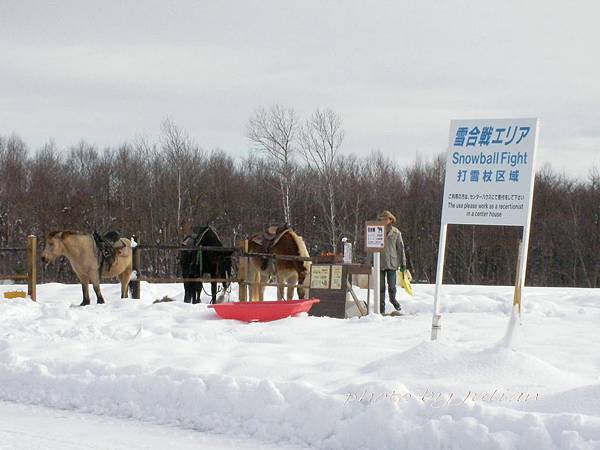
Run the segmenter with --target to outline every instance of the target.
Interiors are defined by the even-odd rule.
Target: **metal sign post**
[[[386,233],[386,223],[379,221],[367,221],[365,227],[365,250],[369,253],[373,253],[373,261],[374,265],[373,270],[374,284],[373,282],[374,290],[373,301],[374,303],[371,311],[377,314],[381,314],[380,307],[380,254],[385,248],[387,238]]]
[[[381,282],[380,269],[380,253],[376,252],[373,256],[374,260],[374,265],[373,269],[374,273],[373,275],[374,279],[374,292],[373,299],[374,303],[372,311],[376,314],[381,314],[380,307],[381,300],[380,297]]]
[[[439,331],[441,330],[441,325],[440,323],[441,317],[439,309],[439,290],[443,280],[443,270],[445,258],[447,228],[447,224],[443,224],[441,229],[436,276],[436,283],[434,297],[434,308],[432,324],[431,340],[437,340]]]
[[[442,213],[431,339],[436,340],[441,330],[441,320],[439,296],[443,277],[447,230],[448,224],[523,226],[523,235],[516,289],[519,295],[524,286],[535,174],[534,162],[538,139],[539,121],[534,119],[523,119],[462,120],[451,122],[444,189]],[[513,317],[521,313],[515,304],[513,308]]]

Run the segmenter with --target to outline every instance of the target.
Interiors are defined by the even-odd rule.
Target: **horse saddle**
[[[117,256],[122,253],[124,248],[126,247],[126,243],[117,231],[109,231],[102,237],[98,232],[94,231],[92,234],[101,258],[101,266],[106,264],[109,270]]]
[[[278,227],[274,226],[267,227],[263,233],[255,235],[251,237],[251,241],[252,241],[261,247],[261,253],[270,253],[271,249],[276,245],[285,233],[291,230],[291,227],[287,223],[283,225]]]
[[[122,248],[126,247],[126,243],[117,231],[109,231],[102,237],[106,240],[111,243],[114,248],[118,250],[122,249]]]
[[[272,249],[286,233],[292,229],[289,224],[286,223],[278,227],[274,226],[267,227],[263,233],[252,236],[250,240],[259,246],[261,253],[271,253]],[[261,269],[266,270],[270,258],[263,258]]]

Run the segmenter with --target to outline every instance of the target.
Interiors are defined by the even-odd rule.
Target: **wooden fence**
[[[0,253],[7,252],[26,252],[27,258],[27,274],[0,274],[0,280],[27,281],[28,289],[27,293],[32,300],[36,302],[37,296],[37,237],[33,235],[29,235],[27,241],[27,247],[0,248]]]
[[[248,279],[248,268],[250,263],[249,259],[255,257],[294,261],[309,261],[313,263],[329,263],[333,261],[326,261],[321,257],[306,257],[287,255],[275,255],[268,253],[255,253],[248,252],[248,240],[241,240],[238,247],[222,247],[204,246],[194,247],[138,245],[133,248],[133,267],[134,275],[130,284],[133,299],[140,299],[140,285],[141,281],[160,283],[205,282],[220,282],[239,283],[239,301],[248,301],[249,291],[254,285],[275,287],[279,286],[296,288],[307,286],[295,284],[268,282],[257,283]],[[225,278],[210,278],[204,277],[194,278],[172,277],[147,277],[142,275],[141,264],[141,252],[147,250],[188,251],[197,251],[230,252],[238,256],[238,265],[237,276]],[[0,274],[0,280],[27,281],[28,288],[27,293],[33,301],[37,301],[37,236],[29,235],[27,241],[27,247],[20,247],[0,248],[0,253],[11,252],[26,252],[27,268],[27,274],[10,273],[6,274]],[[363,270],[355,273],[367,273]]]
[[[238,247],[219,247],[209,246],[187,247],[160,245],[155,246],[151,245],[138,245],[133,248],[133,256],[132,267],[135,274],[132,278],[131,285],[132,298],[136,299],[140,299],[140,285],[141,281],[160,283],[207,282],[221,282],[238,283],[239,287],[239,301],[247,301],[249,297],[248,291],[253,285],[268,286],[279,286],[296,288],[304,285],[281,283],[258,283],[248,280],[249,257],[262,257],[282,260],[295,261],[318,261],[319,258],[306,257],[287,255],[275,255],[268,253],[252,253],[248,252],[248,240],[241,240]],[[141,252],[146,250],[196,251],[198,250],[220,252],[230,252],[238,255],[238,272],[237,277],[221,278],[209,278],[205,277],[193,278],[171,277],[147,277],[141,275]]]

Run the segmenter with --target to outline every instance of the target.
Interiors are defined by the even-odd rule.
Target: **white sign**
[[[341,265],[332,265],[331,268],[331,279],[330,288],[334,290],[341,290],[342,288],[343,269]]]
[[[539,121],[535,119],[506,119],[478,120],[451,121],[444,191],[434,302],[431,339],[436,340],[441,329],[440,320],[439,292],[443,281],[446,240],[448,224],[469,224],[523,226],[523,236],[520,248],[519,266],[515,289],[515,299],[519,298],[525,280],[534,179],[534,160],[537,144]],[[520,308],[520,301],[514,305],[510,323],[516,322],[516,315]]]
[[[313,264],[311,266],[310,289],[330,289],[330,275],[331,265],[319,265]]]
[[[479,119],[451,121],[443,202],[442,223],[451,224],[512,225],[524,226],[529,221],[534,179],[533,167],[537,140],[538,119],[502,119],[484,120]]]
[[[381,222],[366,222],[366,244],[365,246],[367,251],[376,252],[381,252],[385,247],[385,223]]]

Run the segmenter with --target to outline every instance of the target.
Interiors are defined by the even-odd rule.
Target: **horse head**
[[[41,260],[44,264],[53,263],[58,257],[63,255],[65,250],[63,240],[63,231],[52,231],[46,235],[45,241],[45,245],[44,249],[41,254]]]

